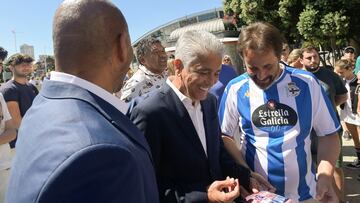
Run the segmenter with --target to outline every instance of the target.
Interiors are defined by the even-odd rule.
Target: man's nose
[[[258,71],[256,74],[257,79],[262,80],[263,80],[268,76],[268,72],[264,70],[262,71]]]

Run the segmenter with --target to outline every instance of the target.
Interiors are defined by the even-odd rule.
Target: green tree
[[[46,70],[47,72],[54,71],[55,69],[55,60],[53,56],[46,56],[41,58],[34,64],[34,68],[35,72],[37,70],[43,70],[41,71],[45,72],[45,67],[46,65]],[[46,59],[46,63],[45,61]]]
[[[351,42],[355,47],[360,48],[360,16],[356,13],[360,11],[360,0],[272,0],[223,0],[224,8],[225,12],[229,10],[236,12],[241,20],[239,22],[245,25],[256,21],[265,21],[271,23],[280,29],[290,44],[299,44],[303,41],[308,41],[315,45],[321,46],[325,49],[330,49],[334,50]]]
[[[46,59],[46,68],[48,72],[50,71],[54,71],[55,69],[55,60],[53,56],[47,56]]]

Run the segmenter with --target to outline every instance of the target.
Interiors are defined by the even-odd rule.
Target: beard
[[[317,65],[313,65],[315,66],[306,66],[305,69],[310,72],[316,72],[319,68],[319,66]]]
[[[265,89],[271,85],[272,84],[274,80],[274,76],[271,75],[271,76],[266,77],[266,79],[261,81],[262,80],[260,80],[255,76],[250,76],[255,84],[261,89]]]

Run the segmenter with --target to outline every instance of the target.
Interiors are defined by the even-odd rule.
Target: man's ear
[[[182,69],[184,68],[183,65],[182,61],[180,59],[176,59],[172,62],[174,63],[175,75],[177,75],[181,74]]]
[[[145,60],[143,56],[142,56],[138,58],[139,63],[142,65],[146,64],[145,63]]]
[[[131,55],[133,55],[128,53],[134,51],[132,50],[130,41],[129,37],[127,33],[123,32],[124,33],[120,33],[117,38],[117,56],[119,60],[119,61],[123,62],[127,61],[129,56]]]
[[[304,65],[303,62],[303,58],[302,59],[300,56],[299,61],[302,65]]]
[[[14,72],[14,66],[13,65],[9,65],[9,68],[11,72]]]

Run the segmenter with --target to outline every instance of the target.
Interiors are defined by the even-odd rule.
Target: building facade
[[[133,45],[136,49],[138,42],[147,37],[154,37],[160,40],[165,48],[166,52],[170,54],[174,53],[177,40],[183,33],[189,30],[205,30],[210,32],[219,38],[220,41],[222,41],[225,47],[225,53],[231,57],[234,67],[238,73],[243,73],[242,62],[236,51],[236,46],[239,33],[239,29],[238,29],[235,21],[229,21],[227,15],[224,15],[223,8],[216,8],[182,17],[160,26],[146,33],[134,42]],[[134,60],[132,66],[136,69],[137,64]]]
[[[26,44],[24,44],[20,46],[20,53],[29,55],[30,56],[34,59],[35,59],[34,56],[34,46]]]

